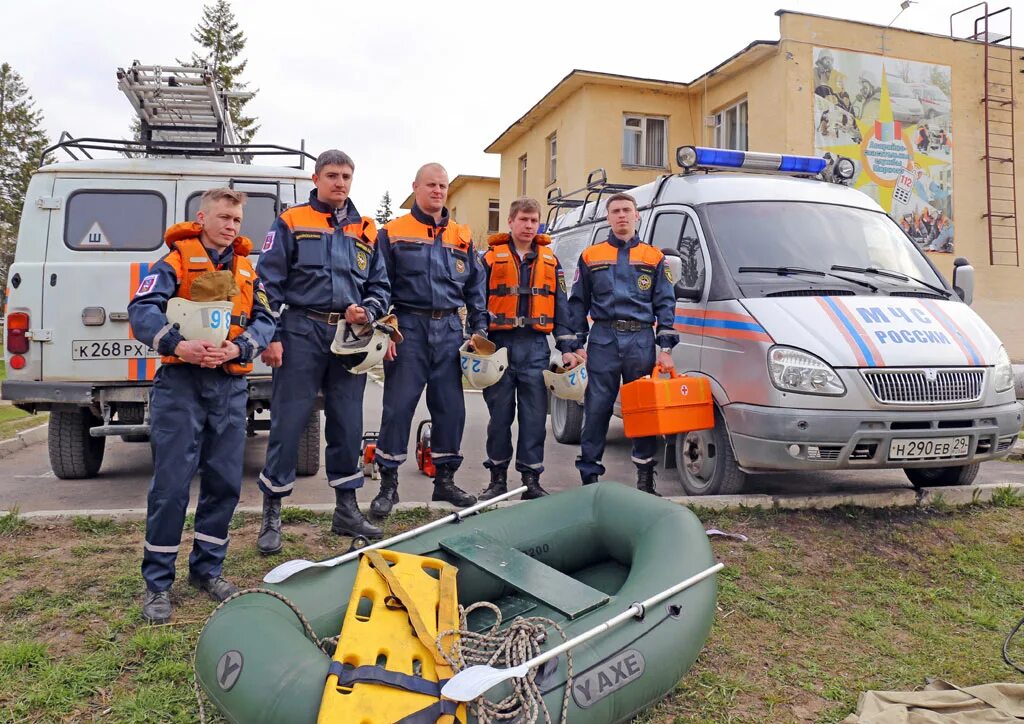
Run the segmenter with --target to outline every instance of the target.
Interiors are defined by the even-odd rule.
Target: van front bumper
[[[1021,429],[1024,411],[1020,403],[1016,401],[992,407],[950,410],[923,409],[919,410],[855,411],[772,408],[742,404],[727,405],[722,409],[728,428],[737,464],[746,471],[860,469],[922,467],[969,464],[1002,457],[1008,452]],[[968,436],[968,453],[966,457],[913,460],[889,460],[890,442],[895,439],[949,438],[963,435]]]

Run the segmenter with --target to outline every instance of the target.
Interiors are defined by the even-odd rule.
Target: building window
[[[552,133],[547,139],[548,151],[548,169],[547,182],[549,185],[555,182],[556,178],[557,164],[557,141],[556,134]]]
[[[519,196],[525,195],[527,186],[527,156],[525,154],[518,159],[518,187],[517,191]]]
[[[666,167],[667,149],[667,118],[632,115],[625,115],[624,120],[622,165],[662,168]]]
[[[500,203],[498,199],[489,199],[488,204],[488,233],[497,233],[499,226]]]
[[[748,108],[746,98],[736,104],[715,114],[715,130],[714,143],[715,147],[743,151],[748,150]]]

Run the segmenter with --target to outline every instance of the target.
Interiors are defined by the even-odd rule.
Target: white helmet
[[[389,340],[399,343],[404,339],[398,330],[397,319],[393,314],[367,324],[352,324],[343,321],[338,324],[334,340],[331,345],[331,351],[341,357],[342,363],[352,374],[362,374],[381,362],[387,352]]]
[[[497,349],[494,343],[480,335],[473,335],[471,339],[466,341],[460,349],[461,366],[463,374],[471,387],[475,389],[484,389],[494,384],[501,378],[508,366],[507,352],[506,348]],[[471,343],[474,351],[468,351]]]
[[[211,302],[197,302],[173,296],[167,303],[166,315],[169,322],[176,325],[184,339],[192,341],[201,340],[218,346],[226,340],[230,330],[233,305],[231,301]]]
[[[543,370],[543,376],[545,385],[556,397],[581,403],[583,402],[588,380],[586,366],[581,364],[570,369],[556,367],[552,370]]]

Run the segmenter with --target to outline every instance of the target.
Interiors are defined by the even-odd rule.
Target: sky
[[[778,40],[778,8],[886,25],[900,12],[899,0],[784,0],[650,1],[646,3],[519,0],[515,2],[358,2],[310,0],[295,4],[257,0],[236,0],[231,4],[247,42],[243,55],[249,62],[242,79],[259,91],[245,111],[258,117],[262,127],[254,141],[297,147],[303,138],[312,154],[334,146],[348,152],[357,163],[352,198],[363,215],[373,215],[385,190],[390,192],[395,210],[409,192],[415,169],[429,160],[445,164],[451,178],[459,174],[499,175],[499,156],[482,151],[573,68],[676,81],[691,81],[755,40]],[[133,110],[116,85],[115,71],[137,59],[146,64],[173,64],[196,49],[190,35],[200,18],[204,0],[177,0],[173,3],[114,0],[0,0],[4,30],[0,58],[22,75],[44,117],[44,127],[52,140],[65,130],[76,136],[128,137]],[[899,15],[892,27],[948,34],[950,13],[972,4],[966,0],[921,0]]]

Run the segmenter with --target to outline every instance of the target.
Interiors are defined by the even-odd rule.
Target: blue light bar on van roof
[[[701,168],[737,169],[764,172],[773,172],[800,175],[817,175],[826,169],[827,161],[819,157],[753,152],[690,146],[682,146],[677,149],[676,159],[679,166],[686,170]]]

